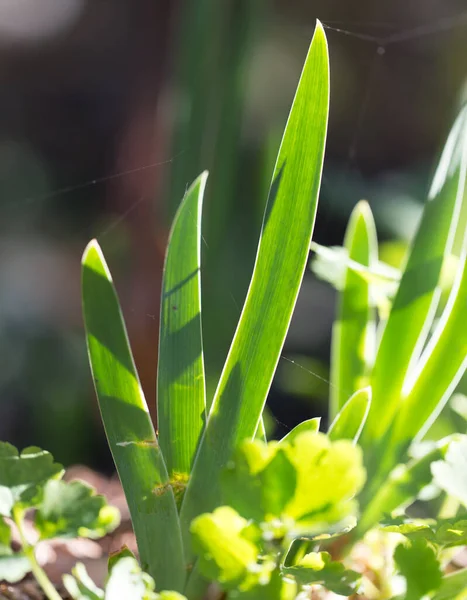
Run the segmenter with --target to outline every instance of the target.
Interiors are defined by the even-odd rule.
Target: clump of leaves
[[[0,579],[12,583],[19,581],[31,570],[49,600],[56,600],[60,597],[36,559],[35,546],[41,542],[55,538],[68,538],[79,537],[96,539],[114,530],[119,525],[119,512],[107,504],[104,497],[96,494],[92,488],[80,481],[66,482],[60,480],[64,473],[62,465],[55,463],[51,454],[36,447],[25,448],[20,454],[14,446],[0,441]],[[37,539],[34,543],[28,540],[25,529],[25,516],[32,508],[35,512],[33,521],[37,534]],[[16,553],[11,548],[11,525],[16,527],[21,543],[21,549]]]
[[[359,574],[345,569],[343,564],[332,561],[330,555],[324,552],[313,552],[298,556],[294,545],[299,537],[302,545],[320,535],[346,531],[353,523],[356,513],[355,496],[362,487],[365,477],[360,450],[348,441],[331,442],[326,435],[304,431],[290,442],[265,444],[261,441],[245,441],[237,451],[223,478],[224,499],[229,504],[194,519],[191,526],[195,551],[199,556],[198,569],[207,579],[219,582],[224,590],[231,590],[228,598],[293,598],[312,583],[321,583],[337,593],[349,595],[357,589],[360,578]]]

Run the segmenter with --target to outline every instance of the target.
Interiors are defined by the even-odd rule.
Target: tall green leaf
[[[193,184],[188,191],[175,218],[169,241],[165,264],[162,289],[157,388],[157,397],[159,440],[169,475],[178,479],[187,479],[204,424],[206,404],[201,324],[201,290],[200,286],[201,238],[201,211],[207,173],[203,173]]]
[[[465,217],[465,207],[463,208],[467,162],[467,105],[460,113],[450,133],[431,187],[420,225],[413,243],[391,311],[381,339],[371,380],[373,392],[373,402],[362,439],[363,446],[368,447],[385,432],[398,409],[400,397],[406,378],[419,358],[433,322],[440,295],[439,281],[444,261],[451,253],[460,216]]]
[[[467,295],[467,272],[466,255],[460,261],[455,282],[446,307],[422,356],[414,371],[402,398],[397,415],[384,436],[373,446],[370,466],[372,470],[372,487],[376,489],[395,465],[401,461],[414,439],[420,440],[446,404],[467,368],[467,329],[465,325],[465,306]],[[369,490],[368,497],[373,494]]]
[[[303,70],[277,159],[267,205],[253,274],[245,303],[225,366],[220,379],[204,434],[201,441],[181,511],[182,532],[185,543],[185,549],[189,548],[189,527],[192,519],[202,512],[213,510],[220,502],[220,473],[227,463],[235,446],[245,438],[252,438],[255,434],[286,336],[306,264],[315,219],[326,137],[329,96],[328,57],[326,39],[322,26],[318,23]]]
[[[343,288],[340,292],[336,320],[333,327],[332,340],[331,363],[330,408],[331,416],[335,417],[351,395],[368,384],[368,370],[373,363],[376,350],[375,327],[375,310],[371,302],[369,282],[351,269],[347,268],[345,274]],[[357,204],[352,214],[345,234],[344,246],[348,252],[349,259],[371,268],[377,260],[378,249],[375,225],[369,205],[363,201]]]
[[[83,257],[82,286],[84,319],[90,363],[101,414],[109,444],[127,499],[136,536],[143,568],[149,572],[163,589],[181,590],[185,577],[184,558],[175,499],[136,370],[119,304],[109,271],[97,241],[92,241],[86,249]]]

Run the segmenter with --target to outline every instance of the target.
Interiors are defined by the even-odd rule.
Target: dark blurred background
[[[64,464],[82,462],[100,469],[111,469],[88,369],[80,306],[80,257],[89,238],[97,237],[106,255],[121,298],[138,368],[149,403],[154,413],[160,280],[169,223],[187,186],[204,168],[210,171],[205,209],[203,260],[203,313],[209,393],[213,391],[239,315],[253,262],[270,177],[278,144],[317,17],[327,29],[331,63],[331,105],[329,135],[315,241],[340,245],[350,210],[359,199],[368,198],[376,217],[383,258],[397,265],[415,228],[436,159],[466,91],[467,60],[467,8],[465,0],[346,1],[342,0],[0,0],[0,438],[21,446],[33,443],[47,448]],[[302,418],[326,414],[329,348],[334,306],[333,289],[307,274],[269,401],[272,428],[281,433]]]

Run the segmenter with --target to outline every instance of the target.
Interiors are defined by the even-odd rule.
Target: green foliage
[[[251,540],[249,535],[250,531],[247,520],[242,517],[233,509],[227,506],[218,508],[211,514],[202,514],[192,522],[191,530],[195,552],[200,555],[199,568],[205,577],[211,580],[220,582],[226,589],[238,587],[248,578],[249,567],[257,561],[259,550],[258,546]]]
[[[405,600],[419,600],[425,597],[430,592],[437,590],[440,586],[442,582],[442,575],[440,565],[433,548],[423,540],[415,540],[407,544],[401,544],[395,549],[394,558],[401,574],[405,577],[407,585]]]
[[[331,384],[331,413],[334,417],[348,399],[348,390],[360,389],[369,383],[367,379],[369,364],[375,349],[375,311],[371,294],[370,282],[348,267],[345,271],[332,337]],[[372,214],[367,202],[360,202],[354,210],[349,221],[344,244],[349,260],[371,269],[377,260],[377,245],[376,232]]]
[[[238,449],[233,464],[228,466],[223,479],[224,499],[245,518],[271,524],[284,535],[288,527],[299,533],[318,534],[325,527],[336,524],[355,513],[354,497],[362,487],[365,477],[360,450],[347,441],[331,443],[325,434],[304,432],[288,443],[264,443],[260,441],[245,441]],[[283,522],[282,528],[278,526],[278,520]]]
[[[41,504],[35,518],[35,525],[42,539],[80,537],[95,539],[102,537],[117,527],[119,523],[119,515],[116,509],[107,505],[104,497],[96,494],[92,488],[79,481],[75,481],[68,483],[62,481],[50,480],[45,485]]]
[[[329,96],[329,77],[327,43],[322,26],[318,23],[305,63],[274,168],[251,282],[237,329],[212,402],[205,400],[200,295],[201,207],[206,175],[200,176],[187,193],[174,222],[167,252],[162,295],[158,389],[158,437],[151,423],[134,364],[122,315],[109,270],[97,242],[90,243],[83,257],[83,308],[90,362],[107,437],[128,501],[138,543],[142,564],[161,586],[181,591],[189,588],[202,596],[207,584],[199,578],[192,547],[190,530],[193,520],[221,506],[221,481],[223,472],[237,446],[246,440],[264,438],[262,415],[267,396],[282,349],[305,269],[316,215],[327,128]],[[263,509],[278,512],[294,482],[290,481],[281,497],[281,483],[273,469],[292,480],[298,476],[305,494],[304,476],[284,450],[277,452],[270,469],[262,474],[265,481],[274,485],[263,499]],[[308,518],[313,525],[328,518],[328,507],[316,504],[317,516]],[[302,520],[305,501],[295,494],[293,516]],[[335,506],[335,519],[354,508],[354,504]],[[318,504],[325,500],[317,495]]]
[[[167,250],[162,287],[159,354],[157,384],[159,441],[169,474],[180,478],[181,473],[188,478],[204,423],[206,407],[201,321],[201,297],[200,276],[201,254],[201,211],[207,172],[198,178],[187,192],[174,221]]]
[[[137,374],[118,300],[109,270],[97,242],[90,242],[83,257],[82,285],[83,291],[83,309],[89,358],[105,430],[129,507],[142,563],[152,574],[157,573],[164,588],[182,590],[185,573],[184,558],[174,490],[168,475],[165,463]],[[165,551],[160,553],[159,539],[165,539]]]
[[[36,507],[41,501],[45,483],[50,479],[60,477],[63,473],[63,466],[54,462],[51,454],[36,447],[30,447],[23,450],[20,454],[16,448],[8,443],[0,442],[0,516],[11,517],[14,506],[23,509]]]
[[[0,496],[3,500],[0,504],[1,513],[0,520],[0,579],[13,583],[21,580],[27,573],[32,572],[49,600],[60,600],[59,596],[36,559],[34,546],[27,539],[24,529],[24,521],[27,511],[32,508],[37,509],[34,522],[38,535],[38,541],[56,538],[82,537],[92,539],[103,536],[114,530],[119,525],[119,514],[116,508],[108,506],[103,496],[96,495],[93,489],[80,482],[67,483],[60,480],[64,472],[63,467],[53,461],[51,454],[35,447],[27,448],[20,453],[14,446],[0,442]],[[3,517],[9,517],[16,527],[22,544],[21,552],[14,552],[11,547],[11,529]]]
[[[394,533],[399,533],[411,540],[419,539],[423,539],[440,547],[448,548],[467,545],[467,514],[463,514],[452,518],[444,519],[413,519],[401,517],[393,519],[383,525],[383,531]]]
[[[233,340],[213,397],[206,399],[201,310],[201,210],[207,174],[203,173],[187,191],[173,224],[167,251],[162,291],[158,380],[158,434],[153,427],[137,374],[121,310],[109,270],[97,242],[90,242],[83,256],[83,309],[89,358],[106,435],[127,498],[138,544],[141,565],[125,550],[112,557],[105,591],[96,587],[80,564],[65,581],[72,598],[84,600],[147,600],[204,599],[210,582],[215,582],[228,600],[294,600],[328,592],[348,596],[372,586],[371,597],[385,600],[398,594],[392,583],[400,577],[406,582],[405,600],[457,597],[466,581],[465,573],[444,574],[453,548],[467,544],[467,517],[456,513],[459,503],[467,505],[467,438],[452,436],[420,448],[418,444],[452,395],[467,366],[467,330],[464,323],[467,292],[467,106],[460,111],[442,154],[417,233],[400,272],[379,260],[377,237],[370,206],[360,201],[350,217],[343,248],[327,249],[311,242],[316,215],[327,127],[329,94],[328,52],[323,28],[318,24],[309,50],[275,164],[250,285]],[[300,424],[279,442],[266,443],[262,414],[287,333],[312,243],[316,256],[311,268],[339,290],[337,316],[332,335],[330,425],[327,435],[320,433],[318,418]],[[37,508],[35,523],[41,538],[81,535],[100,536],[116,525],[116,516],[86,485],[60,482],[62,470],[48,454],[32,447],[20,455],[10,445],[0,445],[0,516],[12,518],[20,529],[25,509]],[[17,559],[9,571],[18,579],[27,560],[50,600],[57,600],[23,535],[23,554],[12,554],[7,523],[0,521],[0,569]],[[358,551],[373,535],[382,541],[377,551],[392,557],[384,568],[358,564]],[[410,519],[406,512],[416,500],[426,497],[429,485],[445,502],[437,515],[434,502],[422,505],[432,519]],[[406,538],[395,549],[393,533]],[[193,96],[198,83],[190,80]],[[442,286],[450,287],[443,301]],[[373,583],[366,571],[374,569]],[[175,591],[157,593],[156,587]]]
[[[306,555],[293,566],[284,568],[283,573],[295,578],[301,585],[316,584],[322,584],[328,589],[340,595],[348,596],[354,593],[358,590],[361,579],[361,575],[355,571],[347,570],[341,562],[337,561],[332,561],[331,556],[325,552],[313,552]]]
[[[254,269],[242,313],[217,387],[180,512],[180,518],[187,562],[191,562],[189,529],[191,522],[198,514],[215,509],[221,500],[220,475],[236,446],[244,440],[255,436],[285,339],[305,269],[316,215],[327,127],[329,93],[327,44],[322,26],[318,24],[308,53],[282,140],[273,174],[260,237]]]
[[[205,578],[219,582],[223,589],[231,591],[229,598],[259,598],[280,599],[313,583],[321,584],[338,593],[354,593],[360,579],[358,574],[347,570],[340,562],[333,562],[327,553],[310,553],[294,561],[289,551],[291,544],[298,536],[330,534],[336,530],[343,531],[345,519],[354,514],[355,505],[352,500],[363,484],[364,475],[360,450],[348,441],[331,442],[324,434],[305,431],[289,442],[245,441],[238,449],[231,464],[227,467],[223,481],[224,499],[230,505],[217,508],[214,512],[201,515],[194,520],[191,527],[195,552],[199,555],[198,569]]]

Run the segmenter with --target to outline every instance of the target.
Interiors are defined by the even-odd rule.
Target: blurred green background
[[[80,257],[89,238],[98,237],[108,260],[120,295],[145,393],[154,414],[160,279],[170,220],[187,186],[204,169],[210,170],[203,234],[203,314],[208,381],[211,394],[226,355],[247,288],[274,158],[316,19],[322,20],[328,35],[331,65],[331,105],[329,134],[315,240],[326,245],[341,244],[347,218],[358,199],[367,198],[375,214],[386,260],[397,263],[415,227],[433,168],[460,103],[466,98],[467,12],[465,0],[346,1],[342,0],[118,0],[95,2],[88,0],[0,0],[0,438],[21,445],[37,444],[46,447],[64,464],[83,462],[99,469],[111,469],[88,369],[80,306]],[[307,273],[269,401],[276,433],[309,416],[326,415],[329,346],[334,307],[334,290]]]

